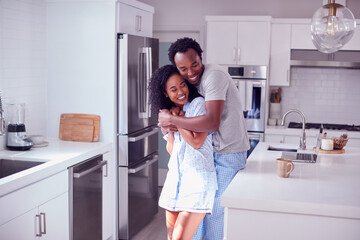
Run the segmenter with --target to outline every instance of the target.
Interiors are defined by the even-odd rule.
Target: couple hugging
[[[169,170],[159,200],[159,206],[166,210],[167,240],[188,239],[223,240],[223,209],[220,205],[222,195],[225,190],[238,171],[244,168],[246,163],[246,153],[249,148],[249,144],[245,122],[242,111],[239,94],[229,74],[218,65],[203,65],[202,60],[202,50],[200,46],[195,40],[188,38],[182,38],[173,43],[169,49],[169,59],[173,65],[167,65],[160,68],[152,75],[149,87],[152,110],[159,113],[159,124],[164,134],[164,138],[167,142],[166,148],[171,157],[168,164]]]

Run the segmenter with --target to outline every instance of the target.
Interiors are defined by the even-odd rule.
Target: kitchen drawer
[[[10,220],[44,203],[49,200],[54,198],[68,191],[68,170],[62,172],[20,189],[6,195],[0,198],[0,225],[1,225]]]

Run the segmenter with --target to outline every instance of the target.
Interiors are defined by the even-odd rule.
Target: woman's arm
[[[169,132],[168,135],[168,140],[166,145],[166,149],[171,156],[173,148],[174,140],[174,132]]]
[[[181,128],[178,128],[178,130],[180,134],[188,144],[192,146],[195,149],[199,149],[203,144],[208,134],[208,132],[196,132],[189,130]],[[185,114],[182,110],[178,109],[174,108],[176,109],[171,109],[171,111],[172,115],[182,117],[186,116],[185,115]]]
[[[172,115],[169,110],[160,110],[158,117],[159,122],[158,126],[168,129],[167,126],[175,126],[179,128],[184,128],[192,131],[199,132],[204,132],[217,131],[220,125],[221,117],[223,110],[224,104],[224,100],[215,100],[211,101],[206,101],[205,104],[206,114],[204,115],[193,117],[184,118],[182,117]]]
[[[208,132],[195,132],[181,128],[178,128],[178,130],[180,134],[188,144],[192,146],[195,149],[199,149],[203,144],[208,134]]]

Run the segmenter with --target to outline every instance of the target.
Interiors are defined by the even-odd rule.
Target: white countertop
[[[295,167],[289,178],[281,178],[276,175],[276,158],[281,157],[281,152],[277,151],[266,151],[270,143],[262,142],[257,145],[249,158],[245,169],[239,172],[232,181],[222,197],[222,206],[230,208],[289,213],[302,214],[360,219],[360,148],[355,148],[345,147],[345,153],[341,154],[319,154],[318,158],[316,163],[299,163],[295,162]],[[298,147],[294,145],[278,144],[276,146],[291,147]]]
[[[27,151],[12,151],[6,150],[0,151],[0,159],[20,160],[45,162],[45,163],[20,172],[1,179],[0,180],[0,197],[4,195],[33,183],[65,170],[69,167],[94,156],[110,151],[112,148],[112,144],[104,142],[82,142],[64,141],[55,139],[53,140],[46,140],[50,143],[47,147],[37,148],[32,148]]]
[[[289,128],[282,126],[266,126],[265,130],[265,134],[286,135],[296,135],[300,136],[302,129],[290,128]],[[335,137],[339,137],[343,134],[347,134],[349,139],[350,138],[360,138],[360,132],[355,131],[339,130],[334,130],[324,129],[324,132],[328,132],[328,136]],[[306,129],[305,132],[307,136],[312,137],[316,137],[319,132],[319,129]]]

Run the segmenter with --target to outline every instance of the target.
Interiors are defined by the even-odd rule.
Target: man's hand
[[[170,111],[166,109],[162,109],[159,111],[158,118],[158,126],[163,127],[165,127],[170,125],[170,121],[171,115]]]
[[[177,127],[171,124],[170,122],[171,114],[169,110],[165,109],[161,109],[159,112],[158,117],[158,126],[165,130],[165,131],[170,132],[174,132],[178,131]]]

